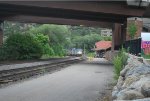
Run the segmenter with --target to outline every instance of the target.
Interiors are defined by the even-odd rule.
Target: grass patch
[[[89,57],[94,58],[95,56],[95,52],[89,52],[88,54],[87,52],[87,57]]]
[[[150,55],[142,55],[142,57],[146,59],[150,59]]]

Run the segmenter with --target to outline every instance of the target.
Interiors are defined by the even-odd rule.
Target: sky
[[[150,33],[144,32],[142,32],[141,35],[143,41],[150,41]]]

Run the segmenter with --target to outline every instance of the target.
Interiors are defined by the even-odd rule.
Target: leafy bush
[[[9,35],[5,42],[3,47],[5,47],[3,50],[2,48],[3,52],[5,50],[7,54],[6,57],[7,55],[7,59],[27,59],[40,58],[42,54],[42,48],[41,46],[31,35],[27,34],[13,34]],[[1,53],[0,55],[2,55]]]
[[[44,34],[39,33],[34,35],[35,40],[36,40],[41,44],[43,51],[43,55],[46,55],[47,57],[50,56],[51,57],[56,56],[60,56],[61,57],[65,55],[65,51],[62,45],[63,44],[56,44],[58,43],[52,44],[50,43],[49,36],[48,35],[44,35]]]
[[[28,33],[32,33],[35,37],[35,39],[41,43],[42,43],[43,51],[43,55],[47,55],[48,56],[49,54],[50,58],[52,56],[61,56],[61,57],[65,55],[65,53],[66,53],[64,49],[70,46],[70,33],[67,27],[68,26],[58,25],[54,25],[44,24],[42,25],[41,25],[38,27],[30,29]],[[43,34],[40,34],[41,33]]]
[[[126,64],[128,56],[125,54],[126,50],[122,47],[122,48],[119,52],[117,56],[113,59],[114,71],[114,75],[115,73],[114,78],[117,80],[119,78],[120,74],[120,72]]]
[[[107,41],[111,41],[112,39],[112,37],[110,36],[103,36],[103,38],[102,36],[103,40]]]
[[[34,39],[39,43],[42,48],[43,55],[49,55],[49,54],[51,50],[49,44],[49,39],[48,35],[44,35],[44,34],[39,33],[37,34],[33,34]]]
[[[120,50],[118,55],[121,57],[122,65],[125,66],[127,62],[128,56],[124,53],[128,52],[129,48],[127,50],[122,47],[121,50]]]
[[[114,78],[117,79],[119,78],[120,72],[121,71],[123,67],[122,66],[122,57],[116,56],[113,61],[114,67],[114,71],[115,75]]]
[[[9,56],[7,52],[8,52],[9,49],[5,46],[4,45],[0,47],[0,60],[4,60],[8,59]]]
[[[95,52],[89,52],[88,51],[87,56],[90,57],[94,58],[95,54]]]
[[[59,25],[47,24],[42,24],[44,25],[40,25],[39,27],[34,27],[29,30],[29,33],[35,34],[35,35],[39,33],[41,33],[45,35],[48,35],[49,36],[49,40],[51,45],[54,44],[52,45],[60,44],[64,46],[68,44],[68,41],[65,39],[70,37],[70,33],[67,27],[68,26],[63,25]]]
[[[52,46],[51,48],[49,44],[45,44],[43,47],[44,51],[44,54],[50,56],[54,56],[55,54],[53,49]]]
[[[54,50],[55,56],[61,56],[59,57],[65,56],[66,52],[63,48],[63,46],[62,46],[58,44],[59,45],[52,46],[53,50]]]

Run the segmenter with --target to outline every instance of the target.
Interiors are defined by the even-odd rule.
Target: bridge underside
[[[125,40],[126,28],[127,18],[130,17],[144,17],[142,16],[150,17],[150,15],[146,13],[149,12],[149,6],[146,10],[146,7],[140,7],[140,5],[136,6],[131,6],[127,5],[127,1],[126,0],[122,1],[107,1],[105,2],[100,0],[100,1],[93,2],[85,1],[71,1],[73,2],[65,1],[35,1],[18,1],[14,2],[8,1],[0,1],[0,19],[2,23],[4,20],[15,21],[23,22],[28,23],[45,23],[60,24],[79,25],[103,27],[108,28],[112,28],[113,30],[113,46],[120,44]],[[2,30],[1,33],[2,35]]]
[[[56,2],[48,1],[31,1],[13,2],[8,1],[6,2],[0,2],[0,19],[3,20],[7,20],[8,16],[9,18],[22,15],[29,16],[48,17],[58,18],[69,19],[83,20],[94,21],[98,21],[96,22],[102,21],[116,23],[124,23],[127,17],[139,17],[143,16],[144,12],[145,12],[145,8],[131,7],[127,5],[125,1],[111,2],[110,1],[104,2],[101,1],[97,2],[91,2],[83,1],[85,2],[78,1],[70,2],[65,1],[61,2],[55,1]],[[33,21],[33,18],[30,18],[30,20],[32,19]],[[23,18],[22,21],[24,20]]]
[[[7,17],[7,20],[10,21],[16,21],[26,23],[32,23],[47,24],[53,24],[68,25],[81,25],[88,26],[99,27],[108,28],[112,28],[113,24],[113,23],[101,21],[93,21],[85,20],[69,19],[62,18],[46,17],[32,16],[18,15],[20,16]]]

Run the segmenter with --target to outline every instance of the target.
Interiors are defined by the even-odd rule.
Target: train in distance
[[[68,49],[68,55],[71,56],[82,56],[83,52],[83,49],[79,48],[70,48],[72,49]]]

